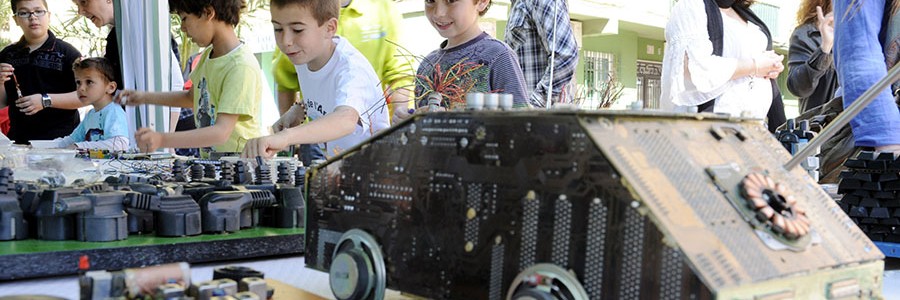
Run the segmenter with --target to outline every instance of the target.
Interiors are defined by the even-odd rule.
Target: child
[[[151,152],[158,148],[201,148],[201,157],[208,158],[211,152],[241,152],[246,141],[258,135],[258,98],[261,93],[261,71],[253,54],[237,37],[234,30],[238,24],[241,10],[245,5],[244,0],[221,0],[217,1],[185,0],[181,1],[169,1],[171,10],[181,18],[181,28],[196,44],[207,48],[200,54],[198,66],[190,75],[193,85],[190,90],[173,92],[141,92],[126,90],[117,97],[117,101],[128,105],[153,104],[191,108],[195,113],[194,119],[198,129],[171,133],[158,133],[149,128],[140,128],[135,134],[136,146],[143,152]]]
[[[58,108],[67,107],[66,103],[79,103],[76,96],[72,63],[82,55],[69,44],[56,38],[49,30],[50,14],[45,0],[12,0],[11,4],[16,24],[23,30],[23,36],[19,41],[4,48],[0,53],[0,107],[9,106],[9,114],[11,126],[9,137],[21,144],[26,144],[31,140],[49,140],[69,134],[79,123],[78,111]]]
[[[343,38],[335,35],[339,10],[339,0],[271,0],[271,11],[277,46],[296,67],[301,89],[311,122],[290,128],[298,120],[302,119],[302,110],[297,104],[291,107],[273,127],[287,128],[274,135],[252,140],[246,146],[243,157],[270,156],[291,144],[324,143],[325,154],[329,157],[353,147],[377,131],[388,127],[388,116],[379,80],[373,68],[366,58]]]
[[[120,105],[109,105],[117,88],[117,83],[113,80],[115,73],[112,65],[104,58],[88,58],[73,63],[73,69],[75,74],[76,90],[77,95],[82,102],[93,105],[93,109],[89,111],[76,129],[68,136],[54,140],[59,148],[70,147],[85,149],[98,149],[124,151],[129,149],[129,144],[126,114]]]
[[[514,106],[521,107],[526,106],[526,98],[524,78],[515,53],[504,43],[491,37],[480,29],[478,24],[479,16],[483,16],[491,5],[491,0],[425,0],[425,13],[428,20],[443,38],[447,38],[438,49],[427,55],[420,65],[417,74],[415,94],[419,107],[427,107],[429,97],[441,100],[440,106],[450,108],[465,107],[465,94],[472,92],[486,93],[491,92],[513,94]],[[449,72],[454,76],[446,76]]]

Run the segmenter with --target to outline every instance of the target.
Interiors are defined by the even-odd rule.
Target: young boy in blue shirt
[[[82,121],[69,136],[58,138],[54,140],[60,148],[71,147],[83,149],[97,149],[123,151],[129,149],[129,144],[126,115],[124,109],[118,105],[111,105],[118,84],[114,81],[115,72],[111,64],[104,58],[87,58],[73,63],[77,96],[82,103],[91,104],[93,108],[86,115]]]
[[[388,111],[383,98],[380,82],[372,66],[364,56],[342,37],[336,36],[339,1],[333,0],[271,0],[271,12],[277,46],[295,65],[300,85],[311,122],[288,128],[296,123],[299,108],[296,104],[274,125],[287,128],[274,135],[251,140],[247,144],[242,156],[247,157],[263,156],[269,157],[292,144],[324,143],[325,155],[331,156],[349,149],[378,131],[389,126]]]

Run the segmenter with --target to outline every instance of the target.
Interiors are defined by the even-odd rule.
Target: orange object
[[[80,256],[78,264],[78,269],[84,271],[88,270],[90,267],[89,258],[87,255],[83,255],[81,256]]]

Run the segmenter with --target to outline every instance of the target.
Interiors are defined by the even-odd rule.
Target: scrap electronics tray
[[[259,227],[226,234],[207,234],[185,237],[157,237],[152,234],[142,235],[131,235],[125,240],[109,242],[49,241],[32,239],[0,242],[0,280],[10,280],[41,277],[78,274],[80,264],[87,264],[89,270],[119,269],[176,262],[198,263],[282,255],[298,255],[304,253],[304,228],[279,228]]]

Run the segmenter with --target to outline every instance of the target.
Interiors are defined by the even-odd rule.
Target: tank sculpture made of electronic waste
[[[429,298],[448,299],[770,299],[880,298],[884,256],[810,177],[802,169],[784,170],[789,155],[757,120],[727,118],[710,115],[677,115],[648,112],[513,111],[509,112],[470,111],[436,113],[416,116],[311,169],[308,174],[306,266],[329,272],[332,291],[337,299],[381,299],[386,288]]]

